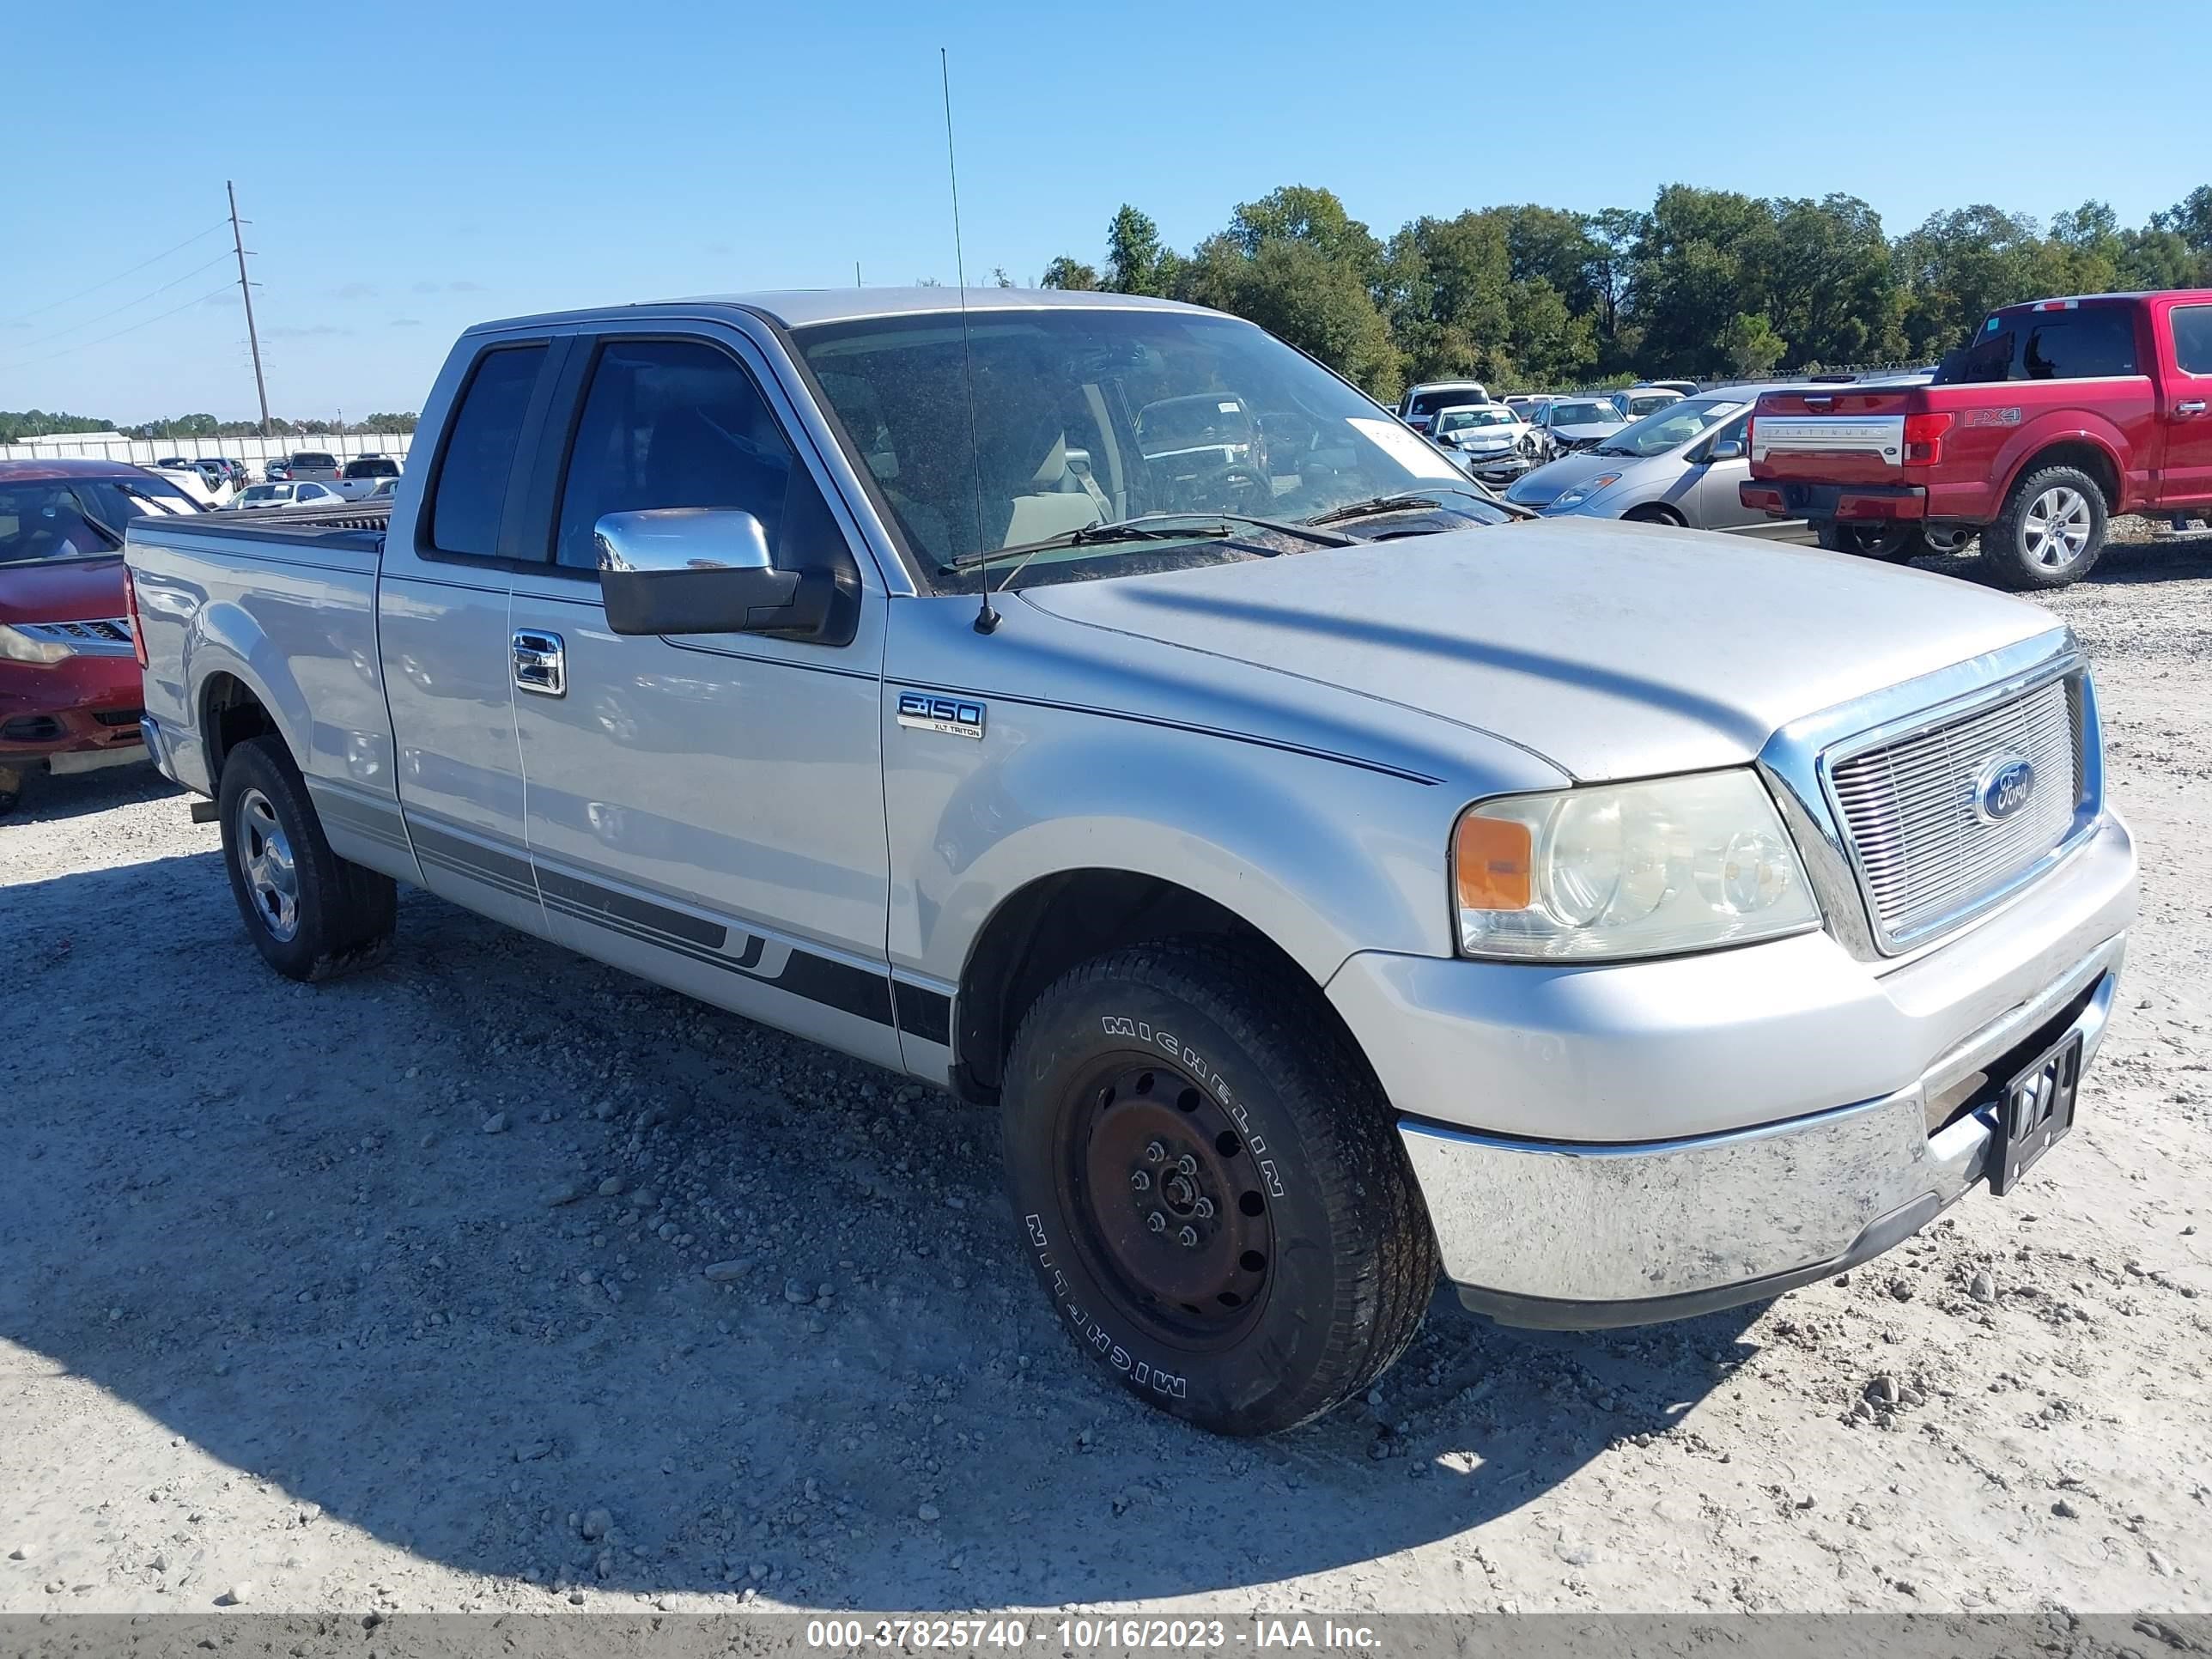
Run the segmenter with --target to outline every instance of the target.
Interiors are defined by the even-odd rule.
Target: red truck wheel
[[[1996,521],[1982,535],[1983,557],[1995,585],[2014,591],[2046,590],[2069,585],[2088,573],[2103,551],[2109,512],[2101,488],[2087,473],[2071,466],[2042,468],[2016,482]]]

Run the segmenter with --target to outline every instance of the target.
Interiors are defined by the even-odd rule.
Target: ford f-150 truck
[[[1978,532],[1982,559],[1996,583],[2021,591],[2059,587],[2085,576],[2101,554],[2110,516],[2124,512],[2203,513],[2212,496],[2212,289],[2047,300],[1992,311],[1966,345],[1948,356],[1929,385],[1770,393],[1760,398],[1751,423],[1751,479],[1739,488],[1743,504],[1775,518],[1810,518],[1822,545],[1896,561],[1956,547]]]
[[[1136,296],[920,289],[741,296],[528,318],[470,330],[432,389],[418,447],[389,510],[134,524],[128,551],[150,750],[172,779],[216,799],[228,872],[251,941],[276,971],[307,980],[374,962],[393,937],[396,882],[996,1109],[1018,1247],[1077,1343],[1143,1400],[1221,1431],[1279,1430],[1367,1388],[1413,1336],[1442,1268],[1467,1304],[1509,1324],[1580,1328],[1655,1321],[1771,1296],[1886,1250],[1975,1188],[2007,1192],[2071,1124],[2113,1000],[2136,896],[2131,839],[2104,800],[2095,689],[2069,631],[2015,598],[1850,556],[1582,518],[1529,522],[1353,388],[1247,322]],[[1245,410],[1269,442],[1203,475],[1141,441],[1138,413],[1201,394]]]

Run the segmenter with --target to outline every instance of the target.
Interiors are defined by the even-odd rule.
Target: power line
[[[219,253],[216,258],[127,302],[59,329],[38,339],[16,343],[18,349],[34,349],[121,313],[179,285],[204,272],[228,261],[230,256]]]
[[[21,323],[99,291],[180,251],[207,235],[224,228],[229,222],[227,217],[196,233],[181,242],[150,258],[73,294],[29,312],[5,320],[11,324]]]
[[[22,368],[52,361],[117,338],[228,293],[234,284],[228,282],[211,290],[171,309],[98,337],[41,357],[0,366],[0,373],[11,373]]]

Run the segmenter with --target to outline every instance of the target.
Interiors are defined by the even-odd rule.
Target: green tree
[[[0,443],[19,443],[31,437],[115,430],[107,422],[100,419],[32,410],[20,412],[0,411]]]
[[[1771,372],[1782,360],[1788,349],[1787,343],[1775,332],[1768,319],[1762,314],[1738,313],[1723,331],[1718,343],[1731,371],[1747,376],[1759,376]]]
[[[1133,206],[1124,203],[1109,223],[1108,240],[1108,268],[1103,286],[1112,291],[1127,294],[1163,296],[1173,291],[1181,262],[1176,254],[1163,246],[1155,222]]]
[[[1045,289],[1076,291],[1097,291],[1103,287],[1099,273],[1094,267],[1063,255],[1055,258],[1048,264],[1040,279],[1039,286]]]

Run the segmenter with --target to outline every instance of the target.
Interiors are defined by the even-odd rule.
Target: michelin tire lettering
[[[1041,1214],[1032,1212],[1024,1218],[1025,1227],[1039,1267],[1050,1276],[1052,1298],[1070,1323],[1079,1344],[1094,1351],[1141,1389],[1177,1401],[1188,1399],[1188,1378],[1146,1360],[1135,1358],[1079,1301],[1065,1273],[1054,1261],[1048,1234]]]
[[[1226,1080],[1194,1049],[1165,1030],[1157,1030],[1146,1022],[1125,1017],[1107,1015],[1101,1018],[1105,1035],[1133,1040],[1163,1051],[1201,1082],[1235,1122],[1265,1182],[1270,1197],[1279,1200],[1286,1195],[1276,1159],[1268,1155],[1266,1136],[1253,1127],[1247,1109],[1235,1097]]]

